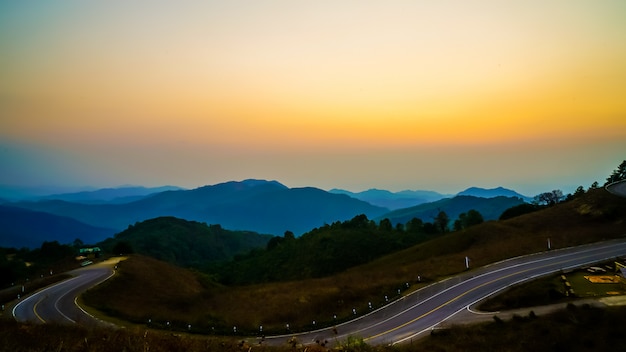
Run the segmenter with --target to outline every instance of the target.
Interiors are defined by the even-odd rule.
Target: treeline
[[[230,260],[237,254],[245,253],[254,248],[265,247],[272,236],[249,231],[233,231],[224,229],[219,225],[208,225],[204,223],[171,217],[159,217],[131,225],[127,229],[104,241],[99,244],[105,251],[116,255],[134,252],[172,263],[182,267],[188,267],[201,268],[212,262]]]
[[[65,269],[68,263],[72,263],[77,249],[74,245],[65,245],[53,240],[52,242],[43,242],[40,248],[30,250],[26,248],[19,249],[13,248],[4,248],[0,247],[0,288],[6,287],[29,278],[33,279],[45,274],[49,274],[52,269],[53,273],[57,268],[61,269]]]
[[[450,231],[449,227],[450,219],[442,210],[431,223],[415,218],[405,224],[392,225],[391,221],[384,219],[377,223],[363,215],[359,215],[347,221],[324,225],[296,238],[291,231],[285,232],[284,236],[272,238],[265,249],[252,250],[249,254],[236,256],[235,260],[208,267],[206,271],[214,275],[221,283],[229,285],[238,285],[321,277],[331,275],[357,265],[363,264],[385,255],[414,245]],[[482,222],[482,216],[476,211],[465,212],[455,223],[455,229],[459,230]]]
[[[574,192],[566,195],[565,196],[561,190],[554,190],[547,192],[543,192],[535,196],[531,203],[524,203],[505,210],[498,219],[501,220],[505,220],[544,209],[564,202],[568,202],[583,196],[589,191],[594,190],[600,187],[598,182],[593,182],[587,190],[582,186],[578,186]],[[607,184],[609,183],[609,179],[607,179]]]

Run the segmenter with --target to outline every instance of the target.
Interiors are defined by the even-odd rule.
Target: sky
[[[485,1],[238,1],[0,1],[0,185],[20,186],[109,187],[132,184],[148,186],[175,185],[188,188],[250,178],[277,180],[290,187],[340,188],[355,191],[377,188],[392,191],[426,189],[451,194],[472,186],[490,188],[504,185],[528,196],[554,189],[568,190],[604,181],[626,156],[626,2],[621,0]]]

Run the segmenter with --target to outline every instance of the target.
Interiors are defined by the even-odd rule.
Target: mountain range
[[[286,231],[291,231],[297,236],[320,226],[350,219],[362,213],[371,219],[388,218],[395,222],[405,222],[416,216],[424,221],[432,221],[434,209],[443,209],[453,221],[460,212],[477,209],[486,220],[497,218],[506,208],[524,201],[519,197],[503,197],[502,194],[522,196],[513,191],[502,188],[488,190],[473,188],[466,190],[465,194],[499,195],[491,200],[481,197],[458,198],[429,191],[404,191],[396,193],[374,189],[357,193],[335,189],[328,192],[314,187],[290,188],[276,181],[251,180],[233,181],[186,190],[170,186],[159,188],[127,187],[44,196],[40,196],[38,200],[4,202],[5,211],[0,213],[0,220],[5,226],[0,230],[1,246],[35,246],[43,240],[57,240],[64,244],[78,238],[88,243],[105,238],[139,222],[163,216],[172,216],[187,220],[210,224],[218,224],[230,230],[243,230],[280,236]],[[14,216],[18,209],[31,211]],[[19,236],[34,239],[18,241]],[[50,231],[54,226],[58,230]]]
[[[45,212],[35,211],[14,207],[0,205],[0,247],[29,248],[38,248],[45,241],[56,241],[67,244],[72,242],[77,238],[86,243],[95,243],[109,236],[112,236],[116,231],[112,229],[97,227],[86,224],[69,217],[59,216]]]
[[[516,197],[510,197],[500,196],[491,198],[487,198],[463,195],[459,195],[451,198],[445,198],[434,202],[421,204],[416,206],[392,211],[375,220],[379,220],[383,218],[387,218],[394,224],[400,223],[404,224],[414,218],[418,218],[425,222],[432,222],[440,211],[444,211],[448,216],[451,224],[461,214],[473,209],[479,212],[485,221],[498,219],[504,210],[520,204],[525,203],[523,199]]]
[[[92,191],[84,191],[69,193],[55,194],[39,197],[37,198],[40,200],[62,200],[72,202],[92,204],[113,203],[126,203],[141,199],[142,198],[149,195],[166,191],[178,190],[182,190],[182,188],[174,186],[165,186],[149,188],[138,186],[128,186],[130,187],[109,188],[105,188]]]
[[[221,225],[225,228],[236,230],[249,230],[268,234],[281,235],[287,230],[299,235],[311,229],[325,224],[349,219],[361,213],[373,218],[386,213],[388,209],[375,206],[363,201],[352,198],[346,195],[334,194],[315,188],[289,188],[276,181],[246,180],[239,182],[229,182],[187,190],[174,190],[157,193],[126,203],[87,204],[60,200],[49,200],[13,202],[7,205],[72,218],[95,227],[107,227],[120,231],[135,223],[162,216],[174,216],[183,219]]]
[[[372,189],[356,193],[340,189],[332,189],[328,192],[339,194],[345,194],[351,197],[365,201],[373,205],[384,207],[392,210],[414,206],[424,203],[431,202],[450,196],[438,193],[433,191],[419,190],[414,191],[408,190],[397,192],[391,192],[386,190]]]
[[[450,198],[455,196],[451,194],[442,194],[437,192],[425,190],[406,190],[398,192],[391,192],[386,190],[372,189],[360,192],[352,192],[340,189],[332,189],[328,192],[348,195],[351,197],[365,201],[371,204],[387,208],[393,211],[394,210],[416,206],[421,204],[433,202],[446,198]],[[529,203],[533,199],[523,195],[513,190],[502,187],[488,189],[476,187],[471,187],[456,194],[456,196],[470,196],[485,198],[493,198],[503,196],[520,198]]]

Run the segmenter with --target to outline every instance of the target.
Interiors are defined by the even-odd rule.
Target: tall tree
[[[386,232],[390,232],[391,231],[393,227],[391,221],[387,218],[385,218],[381,220],[379,224],[379,230]]]
[[[468,227],[482,223],[484,220],[482,214],[475,209],[471,209],[466,213],[461,213],[458,218],[454,223],[454,230],[457,231],[468,228]]]
[[[406,227],[407,231],[413,233],[418,233],[423,231],[423,222],[421,219],[414,217],[408,223],[407,221]]]
[[[436,217],[435,218],[433,224],[437,230],[437,231],[441,233],[445,233],[449,231],[449,222],[450,220],[448,216],[444,211],[440,211]]]
[[[626,160],[624,160],[618,167],[607,179],[605,185],[616,182],[624,180],[626,180]]]

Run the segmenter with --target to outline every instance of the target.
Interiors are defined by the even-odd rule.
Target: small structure
[[[80,248],[78,253],[80,257],[84,257],[90,259],[99,258],[101,253],[101,249],[98,247],[87,247],[83,248]]]

